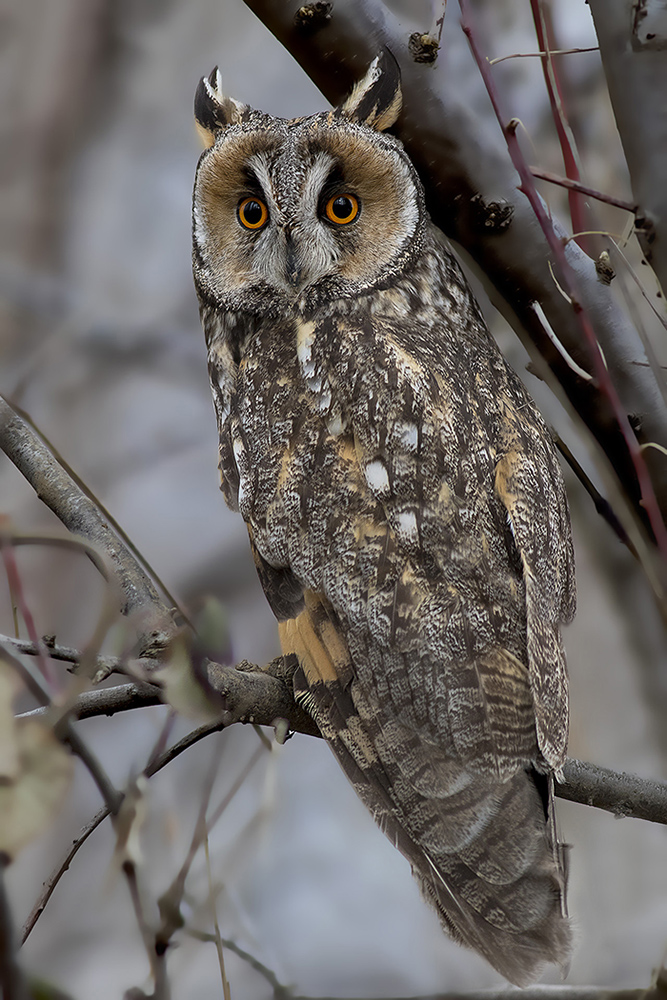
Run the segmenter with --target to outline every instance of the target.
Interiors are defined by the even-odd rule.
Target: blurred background
[[[199,148],[191,112],[197,80],[218,64],[229,94],[285,118],[320,111],[326,104],[296,64],[239,0],[6,0],[0,14],[0,131],[3,153],[0,210],[0,390],[26,409],[72,467],[113,514],[171,589],[191,609],[213,594],[228,608],[234,658],[264,663],[279,653],[276,628],[255,576],[241,519],[227,511],[218,489],[216,431],[190,268],[190,197]],[[383,998],[502,985],[484,961],[446,940],[413,883],[407,864],[377,830],[321,741],[298,735],[260,758],[209,837],[220,930],[301,994]],[[650,594],[628,554],[599,519],[579,484],[565,469],[571,497],[578,570],[579,613],[566,635],[572,686],[571,756],[646,776],[665,777],[667,684],[664,643]],[[664,828],[560,801],[560,824],[571,851],[570,903],[578,941],[567,983],[645,987],[667,944],[667,836]],[[61,882],[23,951],[25,965],[82,1000],[116,998],[132,985],[148,986],[148,968],[125,883],[112,869],[113,838],[108,822],[91,837]],[[220,759],[213,806],[243,772],[260,742],[253,729],[236,727],[193,748],[150,781],[142,867],[149,901],[165,890],[187,851],[211,759]],[[25,588],[40,633],[55,633],[62,644],[80,646],[89,637],[102,592],[93,568],[83,560],[42,549],[18,554]],[[589,184],[629,198],[626,171],[597,55],[591,53],[561,57],[558,68]],[[23,852],[8,873],[16,923],[21,926],[50,870],[101,803],[91,780],[77,764],[76,783],[55,824]],[[511,59],[496,70],[507,112],[521,119],[533,163],[563,173],[538,59]],[[142,769],[165,720],[164,707],[79,723],[81,731],[120,786]],[[537,49],[528,0],[481,0],[475,5],[483,46],[492,58]],[[433,72],[495,128],[452,3],[446,14],[442,53]],[[222,997],[215,947],[182,934],[168,962],[174,997]],[[494,333],[554,427],[588,461],[567,414],[525,369],[528,360],[517,340],[480,294]],[[0,462],[0,511],[28,533],[58,525],[4,456]],[[579,0],[552,3],[556,43],[562,48],[596,45],[588,8]],[[274,994],[267,979],[228,949],[224,952],[233,1000],[264,1000]],[[187,884],[187,927],[212,932],[206,863],[200,851]],[[430,2],[388,4],[409,31],[429,29],[432,19]],[[601,206],[602,226],[620,235],[629,221],[619,211]],[[11,607],[4,581],[0,583],[0,630],[13,634]],[[543,193],[567,227],[567,208],[557,188]]]

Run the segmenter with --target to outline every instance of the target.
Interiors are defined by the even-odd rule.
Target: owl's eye
[[[325,213],[328,220],[334,223],[341,225],[349,223],[355,220],[359,212],[359,203],[356,197],[351,194],[344,194],[331,197],[326,204],[325,209]]]
[[[238,205],[237,213],[239,221],[243,227],[252,230],[257,230],[264,226],[268,219],[268,210],[265,203],[256,197],[246,197]]]

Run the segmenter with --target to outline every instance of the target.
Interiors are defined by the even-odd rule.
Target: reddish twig
[[[590,349],[596,378],[612,409],[630,456],[637,478],[643,506],[649,519],[658,549],[667,563],[667,530],[663,521],[649,474],[638,442],[609,374],[592,326],[580,303],[575,276],[567,260],[562,242],[556,234],[535,186],[532,175],[519,146],[514,121],[507,123],[500,106],[499,96],[487,61],[478,47],[471,22],[468,0],[459,0],[462,17],[462,28],[468,40],[505,139],[512,162],[519,175],[521,183],[519,188],[529,201],[552,251],[560,273],[560,283],[569,297],[576,320]]]
[[[530,172],[535,177],[566,188],[571,189],[580,193],[634,214],[637,209],[637,205],[599,191],[571,178],[561,176],[534,166],[529,166]]]
[[[11,535],[3,529],[0,535],[0,549],[10,591],[14,598],[18,609],[25,624],[30,640],[35,645],[38,668],[52,693],[55,687],[55,678],[49,661],[48,652],[44,641],[37,631],[32,613],[25,598],[21,577],[17,564]],[[3,516],[2,520],[7,524],[7,519]]]
[[[564,111],[562,93],[551,55],[551,46],[541,0],[530,0],[534,23],[539,46],[545,83],[562,154],[566,176],[573,181],[580,182],[581,178],[577,153],[573,136]],[[585,206],[576,188],[571,188],[568,195],[573,232],[583,232],[590,228],[587,223]]]

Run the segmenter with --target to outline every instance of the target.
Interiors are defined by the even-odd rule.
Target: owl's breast
[[[221,472],[226,488],[235,487],[235,503],[251,530],[253,542],[262,558],[275,569],[289,567],[303,587],[324,594],[351,628],[365,629],[370,615],[389,645],[401,629],[403,644],[417,649],[430,632],[447,632],[452,651],[472,643],[462,608],[480,616],[474,640],[483,646],[517,614],[522,603],[518,580],[503,549],[506,515],[494,507],[492,495],[494,463],[491,451],[466,448],[456,461],[457,444],[442,445],[449,432],[438,425],[437,415],[416,400],[417,392],[399,384],[398,375],[388,387],[384,381],[393,370],[378,352],[369,365],[359,356],[357,367],[335,355],[342,348],[332,341],[328,355],[317,349],[312,323],[296,323],[252,337],[235,371],[226,418],[221,426]],[[356,410],[342,390],[342,372],[361,401]],[[478,488],[459,487],[461,463]]]

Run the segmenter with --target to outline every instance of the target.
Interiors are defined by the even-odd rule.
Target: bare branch
[[[83,829],[63,858],[59,866],[54,870],[43,884],[42,891],[31,911],[22,929],[21,944],[24,944],[42,913],[61,878],[69,868],[79,850],[95,830],[109,814],[108,808],[104,806],[95,815]]]
[[[652,31],[646,17],[646,3],[629,0],[590,0],[590,8],[594,21],[607,83],[617,125],[629,169],[633,194],[639,206],[635,229],[647,260],[653,268],[664,291],[667,295],[667,187],[664,180],[667,173],[667,106],[663,98],[667,90],[667,63],[664,52],[665,32]]]
[[[214,688],[224,696],[227,707],[219,722],[196,731],[201,736],[239,722],[274,727],[278,719],[286,719],[291,731],[314,736],[320,735],[313,721],[293,700],[291,681],[293,665],[288,658],[279,657],[263,669],[244,661],[236,667],[209,664],[209,681]],[[558,797],[603,809],[617,816],[633,817],[667,825],[667,783],[655,781],[617,772],[568,758],[564,768],[565,782],[554,787]],[[104,715],[157,703],[159,696],[155,687],[129,684],[87,693],[79,698],[72,709],[79,718]]]
[[[30,914],[23,928],[22,937],[22,945],[26,941],[43,912],[59,881],[68,869],[79,850],[94,831],[110,813],[106,805],[97,813],[76,838],[60,864],[43,884],[43,889]],[[149,779],[185,751],[211,733],[219,731],[223,728],[222,724],[212,724],[199,727],[153,759],[143,774]]]
[[[0,446],[32,486],[38,496],[56,515],[69,531],[88,540],[107,554],[118,578],[124,597],[122,612],[126,615],[136,615],[140,622],[145,636],[144,645],[164,646],[174,631],[172,613],[162,602],[152,582],[140,567],[136,558],[113,530],[98,507],[68,473],[45,441],[16,409],[0,396]]]
[[[604,988],[589,987],[539,986],[523,989],[505,989],[463,992],[449,992],[417,997],[390,998],[393,1000],[663,1000],[663,995],[654,989],[647,990],[643,989],[611,990]],[[291,1000],[342,1000],[342,998],[328,997],[291,996]]]
[[[636,205],[597,190],[570,178],[560,176],[551,172],[534,166],[530,166],[531,173],[535,177],[560,186],[580,192],[580,193],[634,214],[637,209]]]
[[[146,683],[129,683],[82,693],[77,697],[72,709],[72,714],[79,719],[84,719],[106,715],[111,716],[124,711],[164,704],[159,687]],[[44,714],[46,710],[42,708],[23,713],[19,718],[37,717]]]
[[[555,786],[555,793],[558,797],[608,811],[619,817],[630,817],[667,824],[667,782],[659,782],[589,764],[569,757],[564,767],[565,783]]]

